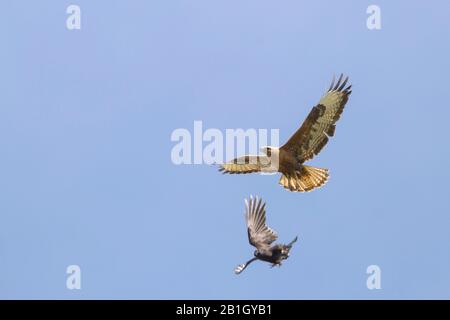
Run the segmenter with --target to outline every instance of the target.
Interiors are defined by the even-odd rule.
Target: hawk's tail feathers
[[[296,171],[288,174],[286,173],[281,176],[279,183],[285,188],[291,191],[296,192],[307,192],[319,187],[323,186],[327,181],[329,177],[328,169],[318,168],[304,165],[300,171]]]

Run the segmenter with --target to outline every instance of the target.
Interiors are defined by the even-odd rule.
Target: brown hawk
[[[304,162],[310,160],[321,151],[335,131],[335,125],[341,115],[351,93],[351,85],[346,86],[348,81],[348,77],[344,79],[342,73],[336,83],[334,78],[328,90],[322,97],[319,102],[310,112],[301,126],[287,142],[279,148],[270,146],[261,148],[265,155],[246,155],[235,159],[220,166],[219,171],[231,174],[242,174],[260,172],[280,172],[282,175],[279,182],[283,187],[291,191],[300,192],[310,191],[325,184],[329,176],[328,169],[318,168],[310,166],[304,165]]]

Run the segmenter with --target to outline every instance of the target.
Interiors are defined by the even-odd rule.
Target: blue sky
[[[447,133],[450,110],[447,102],[450,47],[449,1],[435,1],[432,5],[415,1],[382,1],[370,2],[226,0],[162,1],[78,1],[8,1],[2,5],[0,67],[0,298],[28,298],[89,299],[93,298],[158,299],[290,299],[335,298],[339,299],[450,298],[450,201],[448,190],[450,152]],[[322,94],[334,74],[346,73],[355,88],[330,144],[310,164],[331,169],[331,179],[324,188],[307,194],[289,193],[278,185],[278,176],[224,176],[208,165],[176,166],[170,160],[172,130],[179,128],[192,129],[194,120],[202,120],[205,128],[279,128],[281,143],[293,133]],[[250,258],[254,249],[248,245],[244,221],[244,197],[257,194],[267,201],[268,224],[279,232],[281,243],[300,235],[290,257],[281,268],[272,269],[265,263],[253,263],[240,277],[233,274],[234,267]],[[66,30],[66,7],[73,3],[81,7],[81,30]],[[75,264],[81,267],[82,290],[66,289],[66,267]],[[366,268],[374,263],[382,269],[381,290],[366,289]],[[382,30],[368,30],[366,8],[373,3],[381,7]]]

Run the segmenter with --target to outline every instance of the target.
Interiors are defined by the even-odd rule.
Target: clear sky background
[[[111,298],[254,299],[351,298],[374,299],[409,298],[450,298],[450,251],[449,138],[450,3],[444,0],[431,3],[415,1],[269,1],[254,0],[78,1],[3,1],[0,30],[0,298],[47,298],[70,299]],[[355,87],[332,140],[310,164],[331,169],[331,179],[324,188],[305,194],[288,192],[278,185],[279,176],[224,176],[208,165],[176,166],[170,160],[172,130],[181,128],[192,130],[194,120],[202,120],[205,128],[279,128],[282,143],[296,130],[332,80],[332,75],[345,72]],[[298,234],[300,239],[281,268],[270,269],[268,264],[256,262],[238,277],[232,270],[251,256],[254,249],[248,244],[244,220],[244,198],[251,194],[262,196],[267,202],[268,221],[285,243]],[[66,27],[66,7],[73,3],[81,7],[81,30],[69,31]],[[82,271],[82,290],[66,289],[67,265],[78,264]],[[368,30],[366,8],[373,3],[381,7],[382,30]],[[381,268],[381,290],[366,289],[366,268],[374,263]]]

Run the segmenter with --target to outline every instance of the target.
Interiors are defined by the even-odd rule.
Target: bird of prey
[[[243,174],[259,172],[268,172],[273,173],[278,172],[282,173],[279,183],[285,188],[291,191],[298,192],[310,191],[325,184],[329,176],[328,169],[319,168],[305,165],[306,161],[310,160],[321,151],[335,131],[335,125],[341,115],[351,93],[351,84],[346,87],[348,80],[348,76],[343,80],[342,73],[336,83],[334,78],[328,90],[319,101],[312,109],[301,126],[285,144],[279,148],[270,146],[260,148],[265,155],[247,155],[239,157],[229,162],[220,165],[219,171],[231,174]]]
[[[265,203],[263,203],[261,199],[251,197],[248,201],[245,198],[246,208],[245,218],[246,220],[249,243],[257,249],[254,252],[254,257],[245,263],[240,265],[235,268],[235,273],[239,274],[251,263],[256,260],[260,260],[272,263],[272,267],[277,266],[281,266],[283,260],[287,259],[293,244],[297,241],[297,237],[287,245],[279,244],[271,245],[278,237],[276,232],[266,225],[266,220]]]

